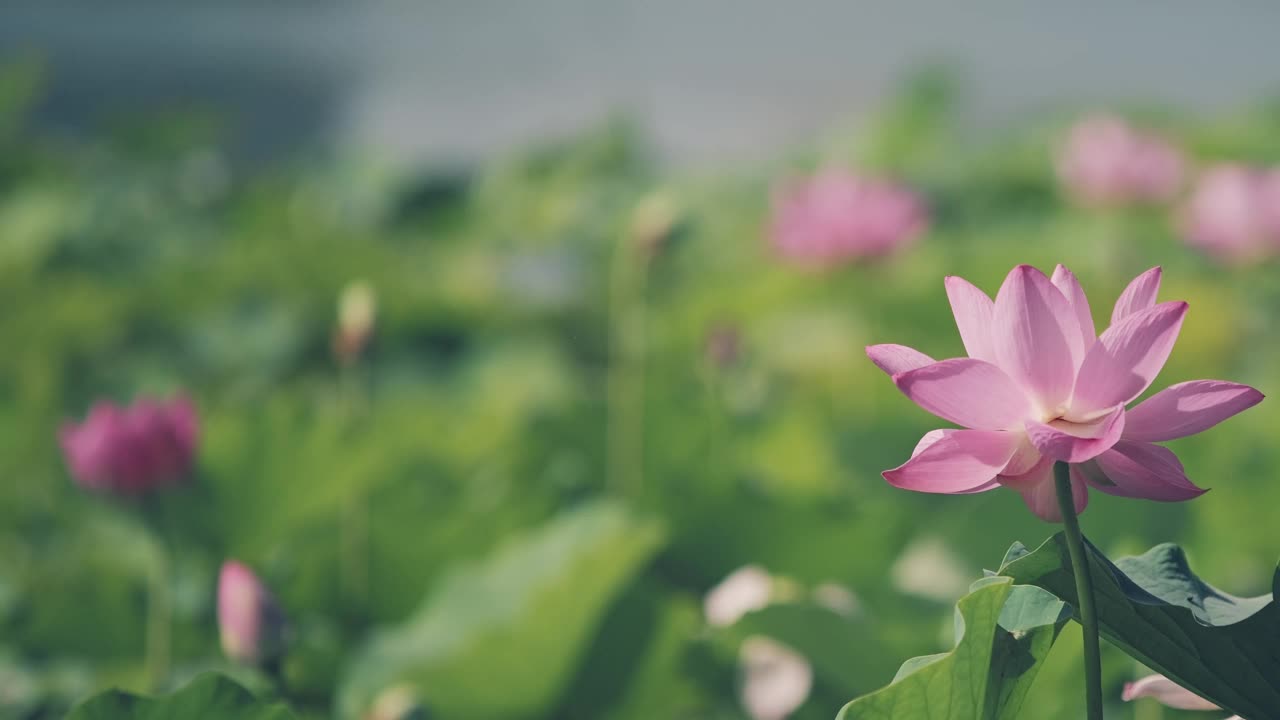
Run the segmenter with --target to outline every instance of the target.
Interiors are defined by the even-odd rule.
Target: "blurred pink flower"
[[[1122,699],[1127,702],[1143,697],[1151,697],[1167,707],[1186,710],[1221,710],[1218,706],[1185,689],[1163,676],[1151,675],[1131,683],[1126,683],[1123,690]],[[1237,715],[1226,720],[1241,720]]]
[[[822,266],[887,255],[913,242],[928,226],[927,212],[919,196],[908,188],[885,180],[866,178],[841,170],[829,169],[808,178],[788,182],[775,193],[771,233],[772,244],[785,257],[798,263]]]
[[[1209,169],[1200,177],[1184,210],[1183,228],[1188,244],[1204,251],[1225,263],[1242,264],[1259,261],[1280,251],[1280,169],[1267,170],[1239,165],[1221,165]]]
[[[813,668],[805,657],[788,647],[764,636],[753,635],[744,639],[739,649],[739,662],[742,676],[740,698],[751,720],[786,720],[808,700],[813,685]]]
[[[198,421],[194,407],[187,398],[181,396],[167,401],[142,398],[123,409],[108,401],[100,401],[93,406],[82,423],[66,422],[60,430],[60,443],[73,477],[82,487],[128,495],[136,495],[176,482],[190,471],[198,440]]]
[[[704,613],[707,621],[711,626],[724,627],[732,625],[748,613],[765,608],[773,598],[773,578],[765,569],[753,564],[738,568],[708,592],[704,600]]]
[[[271,595],[248,567],[234,560],[227,560],[222,566],[219,577],[217,608],[221,647],[228,658],[239,663],[253,665],[270,661],[278,656],[284,647],[285,620],[282,612]]]
[[[1260,402],[1264,395],[1249,386],[1205,379],[1170,386],[1126,412],[1125,406],[1149,388],[1173,348],[1188,305],[1184,302],[1155,303],[1162,271],[1155,267],[1132,281],[1114,305],[1110,327],[1098,337],[1086,297],[1074,274],[1059,264],[1051,279],[1033,267],[1022,265],[1010,271],[995,300],[958,276],[946,278],[946,289],[968,357],[938,361],[900,344],[868,346],[867,354],[907,396],[927,411],[967,429],[938,429],[925,434],[907,463],[883,474],[896,487],[925,492],[955,494],[982,492],[1003,485],[1018,491],[1034,514],[1050,522],[1061,521],[1052,474],[1053,461],[1069,462],[1077,513],[1088,504],[1087,484],[1112,495],[1166,501],[1184,501],[1204,493],[1188,479],[1174,453],[1154,443],[1196,434]]]
[[[1118,205],[1161,202],[1170,199],[1178,190],[1183,179],[1184,161],[1178,149],[1159,136],[1136,129],[1120,118],[1109,115],[1095,115],[1078,122],[1071,130],[1057,157],[1057,170],[1061,181],[1069,193],[1080,202],[1091,205]]]

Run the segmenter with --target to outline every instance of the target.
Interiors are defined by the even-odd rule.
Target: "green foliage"
[[[527,537],[514,539],[482,564],[461,569],[444,579],[422,607],[402,625],[377,632],[364,649],[354,654],[351,670],[338,693],[341,716],[359,718],[380,690],[394,685],[409,684],[435,712],[447,717],[503,718],[519,716],[545,708],[557,696],[610,600],[659,548],[663,534],[660,526],[634,518],[619,505],[601,503],[576,509]]]
[[[256,698],[247,690],[226,677],[215,673],[205,673],[171,694],[158,697],[144,697],[117,690],[107,691],[88,700],[78,706],[67,716],[67,720],[172,720],[176,718],[187,720],[290,720],[295,717],[284,704],[264,702]]]
[[[993,577],[975,583],[974,590],[958,602],[956,616],[957,645],[948,653],[907,660],[889,686],[847,704],[839,714],[839,720],[1012,720],[1020,716],[1022,703],[1039,669],[1068,617],[1062,602],[1038,588],[1013,585],[1009,578]]]
[[[320,155],[261,166],[228,154],[218,118],[148,117],[134,127],[74,140],[34,125],[41,68],[27,64],[0,72],[0,563],[0,704],[31,720],[62,717],[77,700],[108,687],[147,688],[143,657],[150,528],[163,528],[172,566],[172,662],[167,683],[207,669],[231,671],[219,650],[214,603],[217,568],[228,557],[248,563],[277,595],[296,632],[282,669],[291,708],[302,718],[330,717],[340,687],[353,713],[396,681],[408,681],[446,717],[742,719],[737,648],[744,635],[769,635],[814,664],[814,691],[791,720],[829,720],[850,697],[887,684],[904,658],[934,651],[967,580],[1016,537],[1043,537],[1047,528],[1009,491],[954,498],[900,492],[881,480],[938,421],[906,401],[860,351],[866,343],[903,342],[939,358],[962,352],[941,279],[957,273],[992,292],[1011,265],[1069,263],[1087,289],[1100,328],[1124,283],[1155,263],[1166,267],[1164,298],[1191,302],[1179,343],[1155,387],[1209,376],[1247,382],[1270,394],[1280,374],[1280,286],[1275,266],[1220,268],[1180,243],[1176,208],[1093,210],[1068,203],[1055,184],[1052,153],[1068,117],[1030,118],[994,133],[962,123],[964,91],[945,70],[918,74],[857,132],[835,132],[761,166],[693,172],[664,166],[626,120],[466,166],[385,169],[361,157]],[[1096,495],[1082,520],[1086,534],[1110,555],[1176,538],[1207,574],[1256,595],[1273,584],[1280,406],[1268,401],[1223,428],[1175,443],[1190,476],[1215,490],[1192,504],[1154,504]],[[826,163],[846,163],[902,179],[928,196],[930,232],[900,256],[816,272],[783,263],[766,242],[771,185]],[[140,523],[136,506],[85,493],[70,480],[56,441],[60,422],[82,416],[95,400],[181,391],[196,401],[202,426],[198,473],[153,506],[160,522]],[[1216,117],[1166,116],[1160,124],[1198,164],[1280,159],[1280,115],[1273,104]],[[707,628],[699,602],[711,586],[747,562],[784,578],[795,591],[723,630]],[[379,303],[373,342],[354,366],[341,367],[332,353],[336,297],[355,279],[373,287]],[[1079,720],[1079,677],[1067,637],[1035,681],[1036,720]],[[671,203],[679,232],[641,253],[632,245],[634,214],[657,191]],[[849,618],[815,604],[808,593],[827,582],[853,590],[859,611]],[[1014,708],[1031,671],[982,695],[997,707]],[[1108,660],[1108,696],[1142,668]],[[938,672],[935,662],[906,675],[894,688]],[[733,352],[709,352],[713,338]]]
[[[1113,564],[1094,548],[1090,548],[1090,567],[1094,580],[1101,634],[1143,663],[1228,710],[1245,717],[1280,717],[1280,607],[1272,594],[1251,598],[1236,598],[1207,585],[1190,570],[1181,547],[1163,543],[1140,556],[1123,558]],[[1015,545],[1000,572],[1020,582],[1041,586],[1071,604],[1076,600],[1066,546],[1060,533],[1032,552]],[[1280,571],[1276,572],[1274,586],[1280,588]]]

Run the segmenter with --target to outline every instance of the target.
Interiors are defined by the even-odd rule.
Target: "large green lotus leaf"
[[[1061,601],[1039,588],[1014,585],[1008,577],[990,577],[974,584],[972,591],[958,602],[956,620],[959,639],[952,652],[907,660],[889,686],[851,702],[843,708],[837,720],[1015,720],[1025,695],[1069,615]]]
[[[485,561],[461,568],[445,578],[415,614],[400,626],[377,632],[357,655],[339,689],[338,707],[342,717],[359,717],[379,692],[393,685],[408,684],[440,717],[485,719],[536,715],[553,703],[569,679],[615,594],[642,569],[663,541],[664,532],[655,522],[638,519],[617,503],[603,501],[568,511],[527,536],[514,539]]]
[[[170,695],[158,697],[145,697],[118,690],[103,692],[83,702],[67,716],[67,720],[172,720],[178,718],[185,720],[291,720],[295,715],[283,704],[265,702],[256,698],[247,690],[225,676],[215,673],[205,673]]]
[[[1183,551],[1174,544],[1162,544],[1137,557],[1123,558],[1113,563],[1090,545],[1089,553],[1101,633],[1138,660],[1226,709],[1249,719],[1280,718],[1280,609],[1274,600],[1275,589],[1280,587],[1280,570],[1275,576],[1273,594],[1252,598],[1237,598],[1205,584],[1189,568]],[[1015,544],[999,573],[1020,582],[1040,586],[1073,605],[1077,600],[1065,538],[1059,533],[1032,552]]]

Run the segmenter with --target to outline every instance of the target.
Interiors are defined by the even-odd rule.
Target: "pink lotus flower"
[[[1155,267],[1136,278],[1116,301],[1109,328],[1097,337],[1087,299],[1075,275],[1059,264],[1051,278],[1024,264],[1011,270],[994,301],[960,277],[947,277],[946,288],[968,357],[937,361],[913,349],[898,345],[870,345],[867,354],[907,396],[927,411],[967,429],[941,429],[926,433],[905,465],[882,473],[896,487],[925,492],[955,494],[983,492],[1003,485],[1018,491],[1035,515],[1052,522],[1061,521],[1052,474],[1053,461],[1069,462],[1077,513],[1087,506],[1088,485],[1111,495],[1167,501],[1189,500],[1205,492],[1189,481],[1174,453],[1156,443],[1199,433],[1261,401],[1262,393],[1245,385],[1206,379],[1171,386],[1127,411],[1124,407],[1148,388],[1170,354],[1188,306],[1185,302],[1155,303],[1162,271]]]
[[[234,560],[224,562],[219,575],[217,608],[221,646],[228,658],[234,661],[252,665],[271,661],[281,653],[284,646],[285,620],[282,612],[271,595],[248,567]]]
[[[1151,675],[1131,683],[1126,683],[1123,690],[1122,699],[1127,702],[1143,697],[1150,697],[1170,708],[1189,710],[1221,710],[1217,705],[1191,692],[1160,675]],[[1243,720],[1238,716],[1233,716],[1225,720]]]
[[[75,480],[86,488],[128,495],[140,494],[178,481],[190,471],[198,439],[198,421],[194,407],[184,396],[165,402],[144,398],[125,408],[121,408],[108,401],[97,402],[82,423],[66,422],[60,430],[60,441],[66,461]]]
[[[1070,194],[1082,203],[1092,205],[1118,205],[1159,202],[1170,199],[1180,187],[1183,176],[1184,161],[1179,150],[1159,136],[1137,130],[1120,118],[1108,115],[1098,115],[1082,120],[1073,127],[1057,158],[1057,168],[1060,179]]]
[[[1265,170],[1238,165],[1222,165],[1210,169],[1201,176],[1184,210],[1183,228],[1188,244],[1205,251],[1225,263],[1244,264],[1264,259],[1280,251],[1280,169]]]
[[[927,215],[923,203],[915,193],[905,187],[883,180],[864,178],[845,171],[830,169],[809,178],[789,183],[775,193],[771,235],[773,244],[782,255],[796,262],[821,266],[861,259],[884,256],[913,242],[927,227]]]

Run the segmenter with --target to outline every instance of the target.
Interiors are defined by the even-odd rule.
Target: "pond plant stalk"
[[[1054,474],[1057,498],[1061,509],[1070,559],[1077,591],[1079,618],[1083,631],[1083,638],[1087,711],[1087,720],[1103,720],[1103,702],[1101,678],[1100,643],[1093,587],[1085,544],[1073,498],[1069,464],[1059,461],[1054,464]]]
[[[623,496],[636,496],[642,491],[643,473],[643,442],[645,334],[647,320],[646,291],[650,259],[642,253],[633,252],[630,243],[625,243],[616,252],[610,285],[611,348],[608,373],[607,448],[608,480],[613,491]]]
[[[339,366],[339,401],[346,435],[354,434],[363,420],[371,401],[365,365],[362,361],[368,350],[376,325],[377,298],[373,287],[363,280],[347,284],[339,296],[337,325],[333,339],[333,352]],[[366,489],[360,488],[353,493],[344,507],[340,522],[340,571],[345,594],[357,614],[366,612],[371,593],[370,564],[370,504]]]
[[[606,445],[607,481],[612,491],[622,496],[636,498],[643,492],[644,420],[648,309],[648,283],[653,261],[664,251],[671,238],[678,219],[676,208],[670,194],[657,189],[646,196],[634,208],[630,221],[614,251],[609,281],[609,357],[607,375]]]
[[[149,559],[145,643],[145,667],[147,687],[154,693],[164,689],[169,670],[171,638],[172,612],[169,589],[170,571],[169,549],[163,537],[152,537],[152,555]]]
[[[370,513],[369,500],[363,488],[352,494],[342,511],[341,520],[341,571],[344,587],[349,601],[357,613],[365,613],[370,593],[369,561],[370,545]],[[356,367],[343,367],[340,379],[342,406],[345,424],[344,433],[352,434],[361,418],[366,401],[364,388]]]

